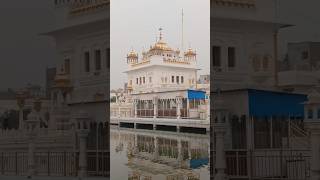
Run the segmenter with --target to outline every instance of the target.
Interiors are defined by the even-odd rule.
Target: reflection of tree
[[[19,112],[14,110],[8,110],[4,112],[0,117],[1,125],[2,129],[17,129],[19,125]]]

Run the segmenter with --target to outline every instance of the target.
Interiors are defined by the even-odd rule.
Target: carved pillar
[[[153,114],[153,118],[157,118],[158,108],[158,99],[159,98],[155,97],[153,99],[153,110],[154,110]]]
[[[87,123],[89,123],[89,116],[86,112],[82,111],[81,111],[74,115],[74,119],[75,119],[78,125],[77,127],[77,131],[79,140],[79,164],[78,177],[80,178],[87,177],[87,139],[89,132],[88,126]]]
[[[308,96],[308,100],[305,104],[305,118],[304,123],[305,121],[305,127],[310,131],[311,155],[311,168],[310,166],[311,174],[310,179],[313,180],[320,180],[320,117],[318,116],[318,112],[320,109],[320,95],[318,91],[317,90],[313,90]],[[312,110],[312,117],[308,115],[310,110]]]
[[[118,117],[121,118],[121,106],[119,102],[118,107]]]
[[[214,127],[214,131],[216,136],[216,159],[215,167],[217,172],[215,176],[214,180],[223,180],[227,179],[227,177],[225,173],[226,165],[225,150],[224,145],[225,141],[224,143],[225,136],[224,138],[226,131],[226,127],[225,123],[224,123],[220,121],[220,122],[215,123]],[[219,112],[218,117],[219,120],[221,118],[221,114]]]
[[[210,94],[208,94],[207,97],[208,97],[207,100],[207,120],[210,120]]]
[[[306,128],[310,131],[311,154],[311,165],[310,169],[311,171],[311,175],[310,179],[313,180],[320,180],[320,122],[305,121]]]
[[[177,113],[176,112],[177,116],[177,119],[181,119],[181,109],[182,97],[181,96],[177,96],[176,99]]]
[[[39,127],[39,118],[38,113],[33,110],[28,116],[28,120],[26,121],[27,129],[28,141],[29,139],[28,146],[28,178],[32,178],[35,174],[36,167],[35,164],[35,141]]]
[[[215,134],[216,138],[216,144],[215,149],[216,153],[215,158],[215,165],[216,173],[214,179],[215,180],[225,180],[229,179],[225,171],[226,169],[225,145],[225,135],[227,131],[227,126],[226,122],[228,122],[228,108],[226,104],[225,105],[224,100],[219,93],[215,99],[214,110],[214,121],[213,130]]]
[[[134,106],[134,117],[137,118],[137,112],[138,100],[136,99],[135,98],[133,102]]]

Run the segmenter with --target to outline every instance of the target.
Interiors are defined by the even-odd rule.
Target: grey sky
[[[301,0],[279,0],[279,20],[295,26],[293,27],[282,29],[280,32],[280,37],[279,41],[280,45],[280,53],[281,51],[283,56],[286,51],[287,47],[286,46],[288,42],[311,41],[320,41],[320,25],[319,10],[320,0],[307,0],[309,1]]]
[[[143,49],[148,50],[150,46],[154,44],[156,40],[156,36],[159,36],[158,28],[163,27],[164,40],[173,48],[181,48],[181,9],[184,8],[184,34],[185,48],[188,48],[190,43],[192,48],[196,49],[199,68],[202,69],[198,74],[208,74],[210,71],[209,65],[210,53],[210,24],[210,11],[209,0],[113,0],[111,3],[111,34],[110,38],[111,46],[111,88],[116,88],[123,87],[123,83],[127,80],[126,74],[122,72],[125,71],[127,67],[125,55],[130,51],[132,47],[138,52],[140,56]]]
[[[37,34],[47,31],[53,22],[53,1],[49,0],[30,0],[26,1],[16,0],[1,0],[0,15],[0,20],[1,24],[0,35],[0,89],[13,88],[21,87],[25,85],[29,82],[37,84],[44,84],[45,80],[44,72],[47,66],[52,66],[55,52],[54,44],[51,38],[40,36]]]

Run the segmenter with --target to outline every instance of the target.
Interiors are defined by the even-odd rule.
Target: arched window
[[[182,85],[184,82],[184,78],[185,77],[181,76],[181,81]]]
[[[263,70],[266,71],[268,70],[269,66],[269,59],[272,58],[268,55],[265,55],[263,58],[262,67],[263,65]]]

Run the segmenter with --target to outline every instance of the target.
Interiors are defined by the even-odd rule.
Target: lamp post
[[[182,101],[182,97],[183,96],[180,95],[176,96],[176,100],[177,110],[177,119],[181,119],[181,109]]]

